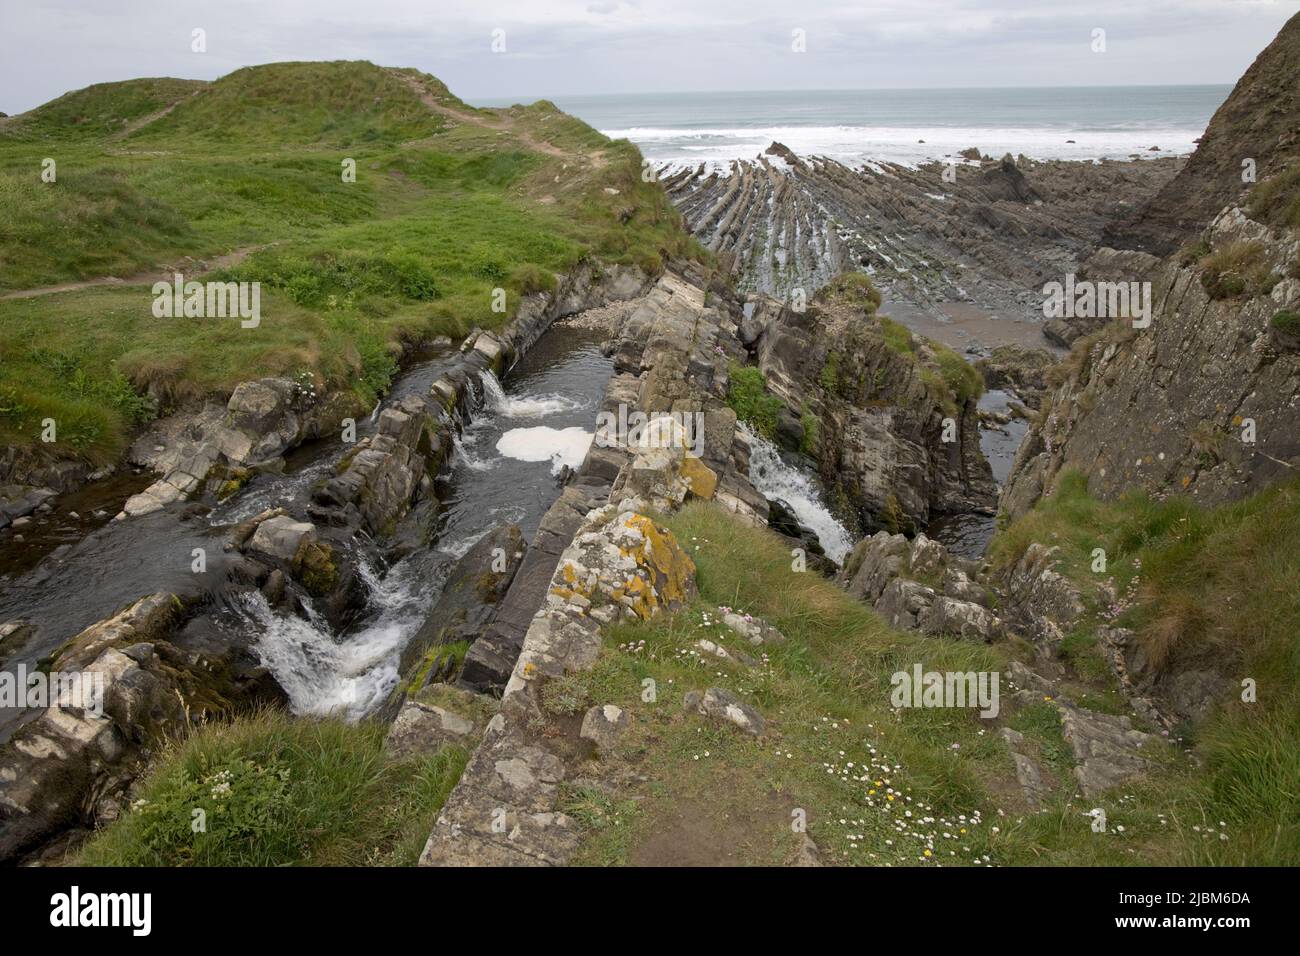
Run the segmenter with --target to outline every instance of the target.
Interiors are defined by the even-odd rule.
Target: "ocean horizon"
[[[1097,160],[1189,154],[1232,87],[1226,84],[1170,86],[1009,87],[606,94],[552,97],[552,102],[611,137],[631,139],[650,160],[675,165],[724,164],[737,159],[751,159],[777,140],[801,156],[820,155],[850,164],[893,162],[911,165],[952,156],[973,146],[990,155],[1023,154],[1035,159]],[[508,97],[475,99],[475,106],[507,106],[522,100]]]

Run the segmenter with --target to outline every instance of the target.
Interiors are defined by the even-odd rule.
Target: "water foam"
[[[782,458],[773,444],[742,425],[742,429],[751,446],[750,467],[750,479],[755,488],[768,499],[780,499],[790,507],[799,522],[815,532],[825,553],[837,563],[842,563],[854,545],[852,536],[824,505],[821,489],[810,474],[789,464]]]
[[[564,466],[575,469],[582,465],[595,433],[576,426],[560,429],[544,426],[511,429],[504,433],[497,442],[496,449],[504,457],[527,462],[541,462],[550,460],[552,464],[551,472],[558,475]]]

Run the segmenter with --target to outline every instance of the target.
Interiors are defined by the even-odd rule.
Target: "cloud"
[[[1005,0],[800,0],[479,0],[281,0],[226,0],[219,4],[194,0],[40,0],[3,5],[0,28],[0,109],[15,113],[90,83],[152,74],[212,79],[240,66],[291,59],[368,59],[388,65],[415,66],[437,74],[466,99],[618,92],[734,89],[1058,85],[1233,82],[1297,7],[1297,3],[1251,0],[1094,0],[1086,5]],[[195,55],[188,47],[193,27],[208,31],[208,53]],[[1090,51],[1091,30],[1106,29],[1107,53],[1100,57]],[[506,30],[507,53],[491,53],[491,31]],[[807,53],[791,51],[791,30],[806,31]]]

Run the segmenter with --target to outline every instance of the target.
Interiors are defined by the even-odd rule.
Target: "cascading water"
[[[768,499],[780,499],[791,508],[799,522],[815,532],[826,555],[841,565],[853,546],[853,537],[824,505],[822,491],[814,477],[808,472],[786,462],[772,443],[741,424],[742,429],[751,446],[750,465],[750,479],[755,488]]]
[[[363,561],[358,566],[369,591],[368,614],[344,634],[334,634],[322,616],[309,609],[306,618],[273,610],[257,591],[241,595],[234,626],[256,630],[258,653],[287,692],[294,712],[362,718],[382,703],[398,681],[399,655],[433,609],[452,565],[491,529],[515,522],[529,539],[558,492],[552,473],[553,455],[538,457],[506,454],[501,443],[513,433],[542,430],[561,436],[584,432],[584,452],[592,437],[583,427],[592,424],[613,365],[600,351],[600,335],[577,329],[565,329],[543,336],[507,377],[505,386],[487,372],[470,391],[472,407],[477,409],[461,433],[453,436],[454,453],[449,473],[439,477],[437,495],[440,505],[433,545],[416,550],[385,571]],[[394,393],[427,393],[428,382],[409,383],[404,378],[395,385]],[[530,422],[527,428],[514,427],[521,419]]]

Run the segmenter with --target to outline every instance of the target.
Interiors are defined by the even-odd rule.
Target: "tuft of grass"
[[[78,863],[93,866],[181,866],[414,865],[445,799],[461,775],[468,756],[462,748],[448,747],[434,755],[387,763],[383,756],[384,725],[294,718],[282,712],[268,710],[224,724],[209,724],[168,749],[139,789],[138,798],[119,820],[97,833],[83,849]]]
[[[727,403],[736,413],[738,418],[754,427],[757,432],[770,440],[775,436],[780,411],[784,406],[780,399],[766,392],[766,382],[762,371],[756,367],[747,367],[733,362],[729,375]]]
[[[1248,209],[1253,218],[1280,228],[1300,228],[1300,163],[1293,163],[1289,168],[1257,184],[1252,190],[1248,200]]]
[[[1266,258],[1264,247],[1259,241],[1234,241],[1211,253],[1201,260],[1202,273],[1201,282],[1211,299],[1222,299],[1243,296],[1259,296],[1269,294],[1278,280]]]
[[[1280,310],[1273,316],[1270,323],[1272,327],[1287,335],[1294,336],[1300,336],[1300,312],[1288,310]]]

